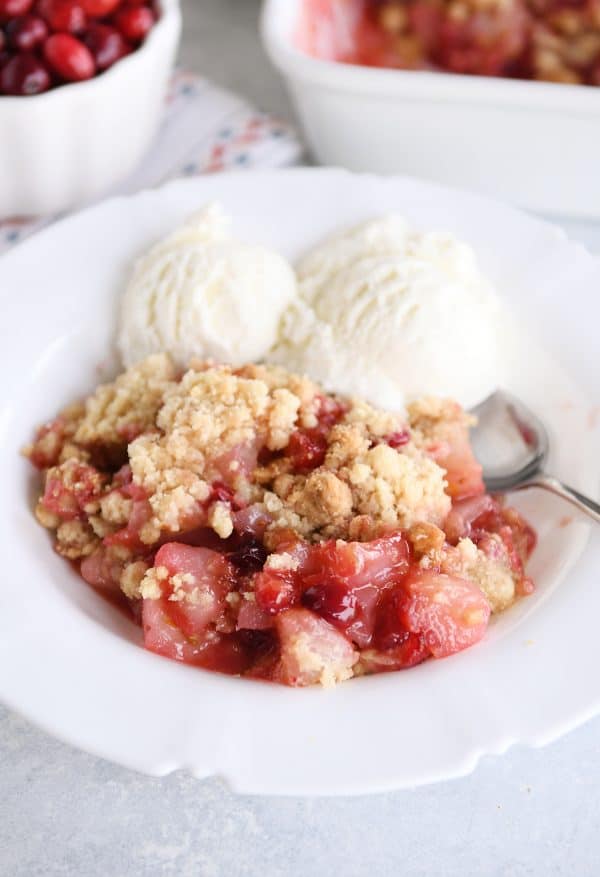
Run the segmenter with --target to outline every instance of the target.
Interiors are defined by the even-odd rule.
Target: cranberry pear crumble
[[[44,486],[35,512],[40,523],[53,532],[56,552],[76,563],[85,581],[102,592],[121,599],[142,627],[145,647],[155,652],[203,668],[293,685],[332,684],[361,674],[409,668],[429,658],[442,658],[476,643],[484,635],[491,613],[502,611],[533,588],[524,567],[535,543],[535,533],[517,511],[485,493],[480,469],[468,441],[469,417],[455,402],[428,398],[413,403],[405,416],[375,409],[363,401],[331,395],[310,380],[274,366],[250,365],[239,368],[194,361],[184,374],[178,373],[167,354],[149,357],[39,429],[26,455],[43,473]]]

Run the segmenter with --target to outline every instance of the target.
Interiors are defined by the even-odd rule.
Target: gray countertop
[[[339,873],[345,875],[451,877],[597,875],[600,858],[600,718],[542,750],[515,748],[500,758],[485,758],[471,777],[413,791],[351,799],[254,798],[234,796],[218,779],[200,782],[180,773],[158,780],[135,774],[60,744],[13,714],[0,709],[0,872],[4,877],[67,875],[98,877],[173,875],[180,877],[212,877],[246,875],[301,877]],[[185,30],[182,57],[184,64],[247,96],[260,105],[291,119],[292,112],[281,85],[261,52],[256,33],[257,0],[184,0]],[[569,224],[569,231],[600,251],[600,230],[581,224]],[[374,716],[374,746],[378,723]]]

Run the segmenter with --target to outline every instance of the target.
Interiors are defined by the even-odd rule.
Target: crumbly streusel
[[[222,539],[230,536],[234,525],[232,504],[212,495],[214,482],[226,482],[238,504],[258,503],[271,518],[270,529],[288,527],[304,538],[369,538],[384,528],[409,527],[422,519],[440,524],[450,509],[443,471],[422,447],[443,434],[446,418],[465,419],[459,407],[429,399],[410,408],[413,439],[398,450],[387,445],[384,438],[407,426],[399,415],[381,411],[360,400],[346,401],[339,422],[324,432],[324,460],[310,472],[295,472],[293,460],[284,452],[294,431],[315,429],[323,393],[315,383],[276,366],[250,365],[240,369],[197,363],[178,380],[168,355],[152,356],[100,387],[82,407],[70,411],[68,441],[75,449],[74,460],[82,461],[96,445],[129,442],[127,452],[133,481],[147,496],[152,512],[140,531],[143,544],[155,543],[162,533],[176,534],[187,527],[204,507],[207,522]],[[131,499],[116,490],[101,498],[85,544],[69,533],[63,550],[74,552],[77,540],[82,543],[82,552],[90,552],[94,536],[102,537],[127,521],[131,510]],[[271,453],[272,461],[256,468],[256,450],[262,446]],[[42,507],[37,514],[42,524],[52,527],[57,523]],[[41,440],[47,444],[58,441],[54,434]],[[47,477],[56,477],[52,468]]]

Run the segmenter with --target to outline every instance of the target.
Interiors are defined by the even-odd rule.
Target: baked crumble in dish
[[[43,474],[43,489],[35,511],[40,524],[52,531],[56,552],[76,564],[85,582],[124,605],[142,627],[144,646],[153,652],[203,668],[296,686],[333,684],[353,676],[409,668],[429,658],[443,658],[479,642],[493,613],[501,612],[534,588],[524,568],[535,543],[535,532],[513,507],[485,493],[480,467],[468,442],[469,417],[454,401],[425,398],[410,405],[406,416],[379,410],[362,401],[327,394],[312,381],[275,366],[249,365],[239,368],[194,361],[183,375],[165,354],[151,356],[98,389],[82,403],[73,404],[40,429],[25,454]]]
[[[368,66],[418,70],[435,70],[463,74],[536,80],[570,84],[600,85],[600,0],[304,0],[298,38],[300,48],[318,57]]]

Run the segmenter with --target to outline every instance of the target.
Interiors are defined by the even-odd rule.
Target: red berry
[[[0,91],[6,95],[24,96],[38,94],[47,90],[50,86],[51,81],[49,73],[41,61],[33,55],[28,53],[22,53],[15,56],[3,66],[0,76]]]
[[[81,5],[74,0],[38,0],[36,9],[45,20],[53,31],[58,32],[78,33],[82,31],[86,24],[86,15]]]
[[[102,18],[112,13],[120,4],[120,0],[81,0],[82,5],[87,15],[93,18]]]
[[[237,570],[243,573],[248,573],[257,571],[262,569],[267,558],[267,552],[262,543],[251,536],[247,536],[241,542],[240,546],[229,557],[230,562],[235,566]]]
[[[1,54],[4,50],[6,45],[6,40],[4,32],[0,27],[0,52]]]
[[[53,34],[46,42],[44,46],[44,56],[52,70],[63,79],[69,81],[81,81],[91,78],[94,74],[96,69],[94,59],[88,48],[79,40],[68,34]]]
[[[410,434],[408,430],[404,429],[393,433],[388,436],[386,440],[387,444],[394,449],[402,446],[406,444],[410,441]]]
[[[130,52],[130,47],[116,29],[110,26],[93,21],[86,30],[83,36],[84,41],[94,58],[98,70],[105,70]]]
[[[321,465],[324,461],[328,447],[326,437],[319,427],[302,430],[296,430],[291,436],[286,451],[287,456],[290,456],[294,473],[307,473]]]
[[[356,614],[357,604],[356,595],[341,582],[333,582],[327,584],[313,585],[306,590],[302,597],[302,604],[335,625],[339,623],[346,626],[353,620]]]
[[[25,15],[13,19],[6,25],[6,35],[10,46],[15,50],[28,52],[44,42],[48,34],[48,29],[43,19],[34,15]]]
[[[135,43],[140,42],[144,39],[153,26],[155,21],[154,13],[148,8],[144,6],[136,7],[123,7],[116,14],[114,18],[115,25],[124,37],[131,42]]]
[[[0,0],[0,21],[7,21],[14,17],[24,15],[29,12],[30,9],[33,4],[33,0]]]

